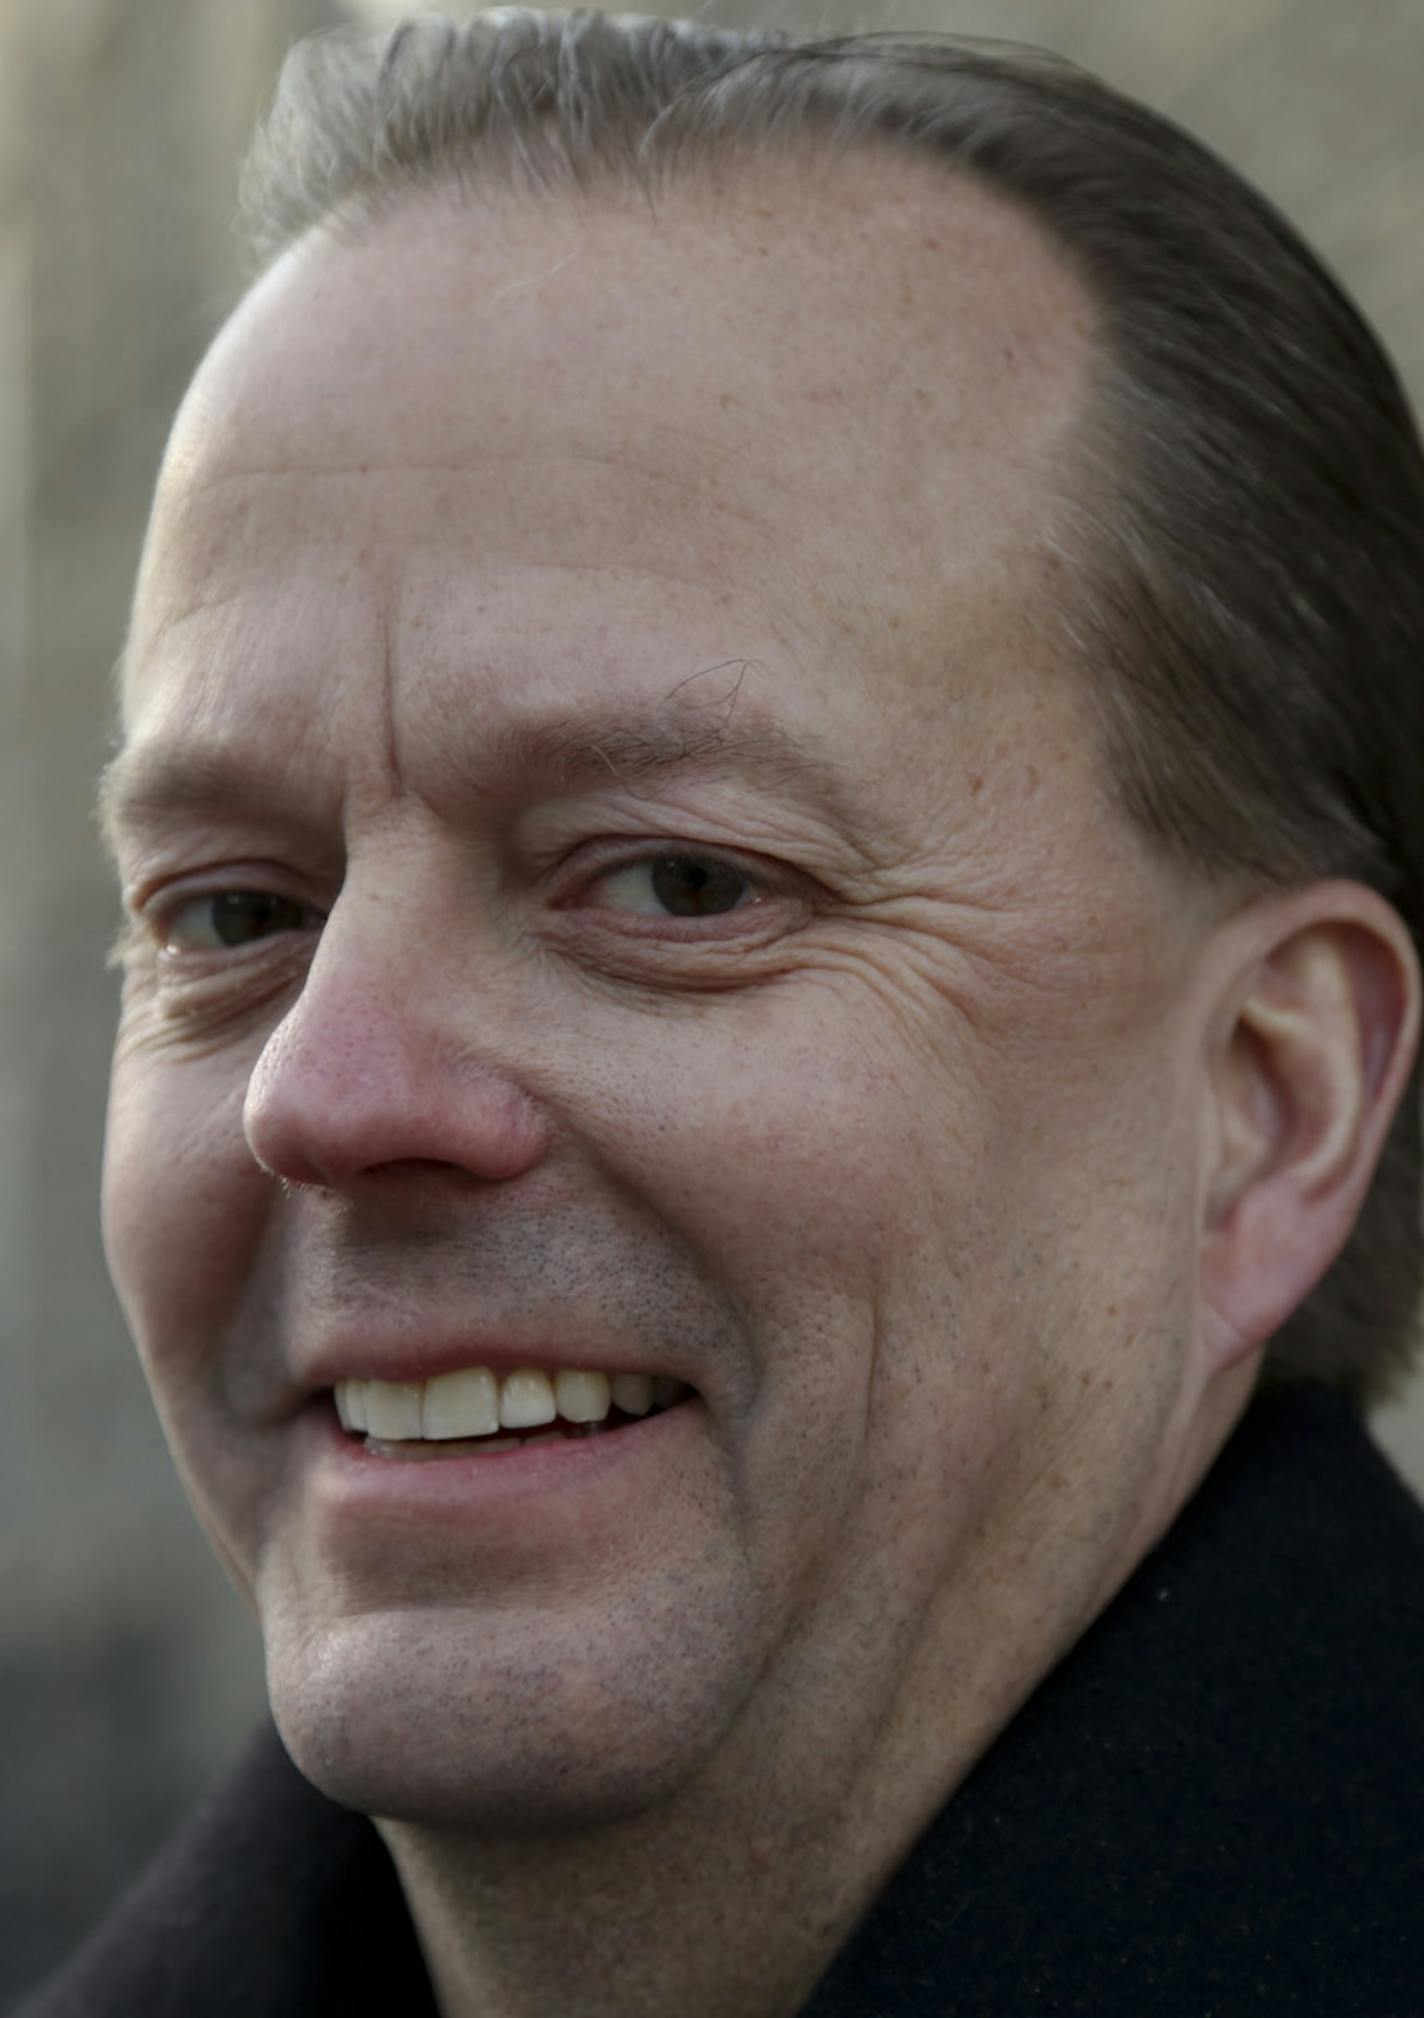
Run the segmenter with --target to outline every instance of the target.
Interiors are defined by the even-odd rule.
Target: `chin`
[[[607,1630],[524,1633],[432,1610],[350,1618],[319,1634],[268,1635],[268,1690],[277,1731],[299,1771],[329,1799],[380,1820],[504,1836],[568,1834],[635,1817],[670,1803],[697,1778],[725,1736],[748,1689],[696,1660],[662,1657],[644,1643],[634,1660]]]

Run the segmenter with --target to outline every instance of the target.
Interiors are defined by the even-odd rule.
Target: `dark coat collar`
[[[1340,1401],[1307,1389],[1260,1399],[1171,1533],[1016,1718],[923,1837],[813,1995],[804,2018],[1223,2018],[1284,2012],[1328,2018],[1424,2018],[1424,1515]],[[18,2018],[434,2018],[434,2004],[391,1864],[370,1823],[327,1802],[296,1774],[269,1728],[62,1974]]]
[[[1341,1401],[1304,1389],[1259,1399],[1174,1529],[993,1746],[920,1842],[812,1999],[804,2018],[1067,2018],[1237,2018],[1237,2014],[1309,2013],[1316,2018],[1424,2018],[1424,1515]]]

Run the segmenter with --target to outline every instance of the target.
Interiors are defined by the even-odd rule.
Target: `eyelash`
[[[775,879],[766,870],[725,852],[665,841],[598,862],[583,874],[573,898],[555,905],[560,912],[577,908],[579,899],[615,875],[643,868],[653,871],[660,862],[675,861],[733,874],[744,883],[749,896],[723,911],[682,917],[670,912],[641,911],[631,907],[593,906],[597,909],[616,909],[622,918],[639,921],[631,929],[640,936],[668,937],[666,926],[702,927],[699,937],[709,936],[705,929],[760,907],[776,896]],[[229,947],[180,948],[168,940],[183,912],[227,896],[248,896],[281,904],[289,903],[310,918],[322,919],[316,908],[258,883],[237,880],[207,888],[193,888],[169,895],[158,906],[150,906],[137,925],[124,925],[109,961],[117,965],[132,949],[136,933],[156,945],[159,954],[171,963],[214,960],[286,939],[293,927]]]
[[[776,893],[775,880],[766,867],[755,868],[735,855],[678,843],[661,843],[632,854],[617,855],[596,864],[580,880],[574,901],[559,904],[561,911],[575,908],[578,900],[616,876],[642,868],[654,873],[659,864],[672,861],[716,872],[729,872],[743,884],[747,896],[724,911],[679,917],[676,913],[603,905],[594,909],[615,909],[625,921],[637,919],[640,926],[665,938],[667,926],[703,927],[713,926],[766,904]]]

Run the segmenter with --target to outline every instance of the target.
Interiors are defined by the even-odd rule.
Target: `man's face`
[[[104,1200],[110,1263],[189,1490],[220,1555],[262,1620],[275,1714],[299,1763],[332,1793],[374,1813],[511,1822],[630,1812],[744,1757],[801,1787],[866,1785],[911,1743],[930,1778],[1000,1722],[1127,1570],[1162,1511],[1193,1310],[1192,914],[1106,808],[1082,703],[1048,630],[1050,493],[1090,366],[1091,317],[1075,283],[1013,213],[930,175],[868,158],[810,185],[771,170],[700,205],[401,214],[359,247],[314,243],[283,262],[244,305],[198,376],[166,459],[135,606],[116,834],[134,935],[114,1069]],[[419,1461],[342,1432],[331,1393],[340,1378],[412,1383],[467,1367],[653,1373],[691,1385],[690,1399],[601,1435]]]

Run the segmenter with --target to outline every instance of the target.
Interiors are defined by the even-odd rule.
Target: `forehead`
[[[965,453],[1016,417],[1015,440],[1025,450],[1072,405],[1096,320],[1084,289],[1031,217],[963,177],[874,148],[820,164],[769,158],[669,192],[652,209],[633,194],[536,203],[515,198],[417,199],[349,242],[313,232],[255,286],[216,343],[196,382],[185,420],[206,428],[205,455],[241,461],[248,427],[314,436],[327,454],[360,453],[384,437],[402,450],[449,461],[498,443],[510,425],[523,436],[538,415],[510,402],[537,391],[557,402],[570,380],[598,383],[604,402],[624,388],[653,415],[678,403],[716,438],[728,391],[750,403],[801,391],[785,436],[899,429],[896,459],[912,473],[946,446],[943,435]]]
[[[770,654],[772,675],[743,699],[855,739],[866,707],[921,710],[923,680],[960,703],[1021,656],[1052,491],[1092,369],[1094,317],[1084,291],[1028,219],[960,179],[871,153],[814,169],[774,162],[646,208],[640,202],[415,204],[350,244],[312,237],[259,282],[213,347],[178,418],[162,474],[133,613],[125,701],[129,733],[224,712],[223,696],[275,700],[360,665],[420,665],[428,692],[486,706],[549,686],[557,706],[578,664],[601,684],[668,689],[703,665]],[[484,681],[472,680],[471,639],[483,639]]]

